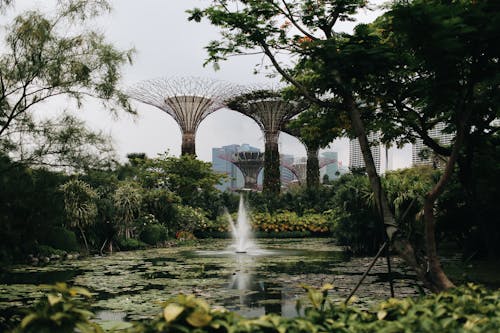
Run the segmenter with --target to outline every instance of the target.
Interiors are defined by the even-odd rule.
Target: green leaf
[[[61,301],[62,301],[63,297],[60,295],[49,294],[47,297],[48,301],[51,306],[53,306]]]
[[[387,315],[388,314],[387,311],[383,310],[381,310],[377,312],[377,316],[378,320],[383,320]]]
[[[200,309],[198,309],[191,313],[186,319],[187,322],[194,327],[200,328],[205,326],[209,324],[213,317],[206,312]]]
[[[175,303],[169,303],[165,308],[163,312],[164,317],[167,322],[171,322],[175,320],[185,309],[184,307],[179,305]]]
[[[92,295],[87,289],[80,287],[73,287],[69,289],[70,294],[73,296],[78,295],[78,294],[84,296],[88,298],[92,297]]]
[[[20,325],[22,327],[20,328],[25,328],[33,321],[39,318],[38,314],[34,313],[30,313],[32,314],[27,315],[22,321]]]

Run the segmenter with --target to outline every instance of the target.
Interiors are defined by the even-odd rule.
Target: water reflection
[[[258,276],[255,272],[256,263],[258,257],[242,254],[240,254],[235,257],[235,266],[233,274],[230,276],[228,285],[229,289],[237,290],[239,301],[238,307],[240,312],[244,312],[247,316],[249,311],[254,315],[259,315],[273,313],[282,315],[282,304],[285,304],[282,293],[283,286],[278,284],[265,281]],[[233,301],[233,306],[237,305]]]

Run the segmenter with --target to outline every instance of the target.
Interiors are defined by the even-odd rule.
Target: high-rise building
[[[424,144],[422,139],[418,138],[412,146],[412,163],[414,166],[425,165],[439,165],[440,163],[439,159],[436,159],[437,156],[433,153],[431,149]],[[445,125],[444,123],[438,123],[435,127],[428,131],[429,136],[437,141],[440,145],[445,146],[450,146],[455,135],[448,133],[444,133]]]
[[[280,154],[280,175],[282,186],[287,187],[290,183],[298,181],[298,177],[297,177],[295,168],[293,166],[294,162],[294,158],[295,159],[293,155],[285,154]]]
[[[364,168],[365,166],[363,155],[360,146],[357,138],[350,140],[349,145],[349,169],[360,168]],[[371,151],[374,161],[377,172],[380,174],[381,170],[381,165],[382,145],[378,143],[380,137],[380,133],[376,133],[370,132],[368,135],[368,139],[370,143],[374,143],[371,147]]]
[[[327,175],[328,180],[333,180],[339,177],[338,173],[339,169],[338,153],[331,151],[321,152],[319,160],[320,170],[320,181],[323,181]]]

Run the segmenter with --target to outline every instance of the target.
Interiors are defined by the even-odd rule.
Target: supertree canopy
[[[171,115],[178,124],[182,133],[182,154],[190,154],[195,155],[195,138],[196,132],[202,120],[215,111],[225,107],[224,101],[230,98],[235,90],[234,86],[228,83],[209,79],[189,77],[183,78],[162,78],[143,81],[130,88],[128,91],[130,97],[146,104],[154,106]]]
[[[265,141],[264,172],[264,179],[263,190],[267,192],[276,193],[280,192],[280,172],[279,168],[280,162],[278,144],[279,133],[290,119],[307,108],[306,104],[301,102],[285,100],[282,96],[279,90],[261,90],[254,89],[230,99],[226,105],[231,109],[237,111],[255,120],[263,132]]]
[[[244,176],[244,189],[248,189],[257,190],[257,182],[258,176],[263,167],[264,157],[263,153],[257,152],[244,151],[234,154],[231,162],[238,167]]]

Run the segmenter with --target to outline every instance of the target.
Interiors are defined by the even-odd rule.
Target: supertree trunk
[[[251,175],[244,175],[244,189],[248,189],[255,190],[255,192],[258,188],[257,181],[257,179]]]
[[[319,151],[319,147],[307,147],[307,157],[306,180],[306,185],[308,189],[318,188],[320,183],[319,160],[318,155]]]
[[[278,139],[279,133],[265,133],[265,145],[264,168],[263,192],[268,193],[276,194],[280,193],[281,184],[280,177],[280,160],[278,144]]]
[[[195,133],[183,133],[182,138],[181,154],[184,155],[191,155],[196,156],[195,143]]]

